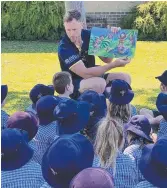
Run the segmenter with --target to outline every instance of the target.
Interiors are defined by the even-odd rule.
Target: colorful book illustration
[[[118,32],[114,34],[110,29],[93,27],[91,31],[91,35],[89,45],[88,55],[94,55],[98,56],[116,58],[123,57],[127,58],[126,57],[130,58],[134,57],[136,46],[138,30],[133,30],[123,29]]]

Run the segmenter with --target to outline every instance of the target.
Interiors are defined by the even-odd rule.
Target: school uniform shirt
[[[7,126],[7,121],[9,117],[9,115],[3,110],[1,110],[1,130],[5,129]]]
[[[107,168],[102,167],[100,162],[100,158],[96,155],[95,154],[93,162],[92,167],[99,167],[104,169],[108,171],[112,176],[113,178],[115,174],[115,168],[111,167]]]
[[[52,188],[46,181],[40,188]]]
[[[26,112],[31,112],[36,115],[37,115],[37,111],[35,109],[33,104],[31,104],[26,110]]]
[[[38,159],[37,159],[41,165],[42,159],[42,158],[47,149],[52,143],[54,140],[57,135],[58,137],[58,132],[57,125],[55,121],[51,122],[50,124],[46,125],[39,125],[38,131],[34,139],[35,143],[35,144],[37,147],[37,155]]]
[[[137,140],[133,141],[133,143],[125,149],[123,153],[127,155],[133,156],[135,160],[135,164],[137,172],[137,183],[138,183],[145,180],[145,179],[141,173],[139,169],[139,163],[142,153],[142,149],[140,140]]]
[[[131,104],[130,103],[131,109],[131,117],[137,115],[137,110],[135,106]]]
[[[114,179],[114,184],[116,188],[132,188],[136,186],[137,184],[137,178],[136,180],[137,173],[136,168],[135,161],[133,157],[134,156],[127,155],[120,152],[119,153],[116,160],[116,173]]]
[[[156,187],[149,182],[147,181],[143,181],[139,183],[138,182],[137,186],[134,187],[136,188],[159,188],[157,187]]]
[[[1,171],[1,184],[2,188],[40,188],[44,183],[45,182],[43,177],[42,175],[41,166],[37,163],[31,160],[28,163],[21,167],[21,168],[9,171]]]
[[[167,121],[163,118],[160,122],[158,134],[157,135],[157,139],[161,138],[163,136],[167,135]]]

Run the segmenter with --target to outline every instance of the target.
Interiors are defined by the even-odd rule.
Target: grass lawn
[[[44,42],[26,42],[2,41],[1,69],[2,71],[2,84],[8,84],[9,91],[5,107],[4,109],[10,114],[14,113],[16,111],[20,110],[24,110],[31,102],[29,99],[29,91],[35,84],[40,83],[47,84],[51,84],[54,73],[60,71],[59,63],[56,51],[57,47],[56,43]],[[161,74],[167,67],[167,42],[138,42],[135,57],[130,64],[123,68],[117,68],[111,71],[116,72],[126,72],[130,74],[132,78],[132,87],[135,93],[134,99],[132,103],[139,109],[142,107],[148,107],[146,108],[156,109],[155,104],[156,98],[159,92],[159,83],[154,77]],[[97,57],[97,64],[103,64]]]

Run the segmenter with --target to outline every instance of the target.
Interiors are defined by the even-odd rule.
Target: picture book
[[[105,57],[117,58],[122,57],[129,58],[133,58],[135,53],[137,39],[138,31],[136,30],[123,29],[117,32],[118,33],[114,33],[109,29],[105,28],[101,28],[93,27],[91,31],[91,35],[89,45],[88,55],[93,55]]]

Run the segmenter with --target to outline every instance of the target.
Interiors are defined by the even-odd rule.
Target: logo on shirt
[[[76,60],[80,58],[80,56],[78,55],[73,55],[71,56],[67,59],[65,61],[66,64],[70,64]]]

